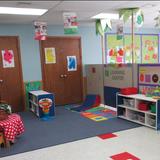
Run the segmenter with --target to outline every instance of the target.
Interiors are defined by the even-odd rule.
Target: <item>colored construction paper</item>
[[[76,56],[67,56],[67,65],[68,71],[76,71],[77,69],[77,63]]]
[[[108,133],[99,135],[97,136],[102,139],[107,139],[116,137],[118,136],[112,133]]]
[[[2,53],[3,69],[4,68],[10,68],[15,67],[14,56],[13,50],[9,50],[6,49],[1,51]]]
[[[131,154],[127,152],[122,152],[124,153],[117,154],[110,157],[114,160],[140,160],[140,159]]]
[[[67,34],[73,34],[78,33],[78,26],[77,17],[76,13],[72,12],[65,12],[63,13],[64,27],[64,33]]]
[[[56,59],[55,48],[45,48],[45,63],[47,64],[56,63]]]
[[[151,75],[147,74],[145,76],[145,82],[150,83],[151,81]]]
[[[118,63],[122,63],[123,57],[118,56],[117,58],[116,56],[116,60]]]
[[[45,22],[34,22],[35,30],[35,38],[34,36],[35,40],[46,40],[47,32],[47,23]]]
[[[158,35],[142,35],[142,63],[158,63]]]

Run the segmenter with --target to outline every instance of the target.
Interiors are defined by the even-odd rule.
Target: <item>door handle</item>
[[[0,83],[4,82],[2,81],[4,80],[0,79]]]
[[[60,77],[61,78],[63,78],[65,76],[61,74]]]
[[[63,75],[65,79],[67,76],[66,74]]]

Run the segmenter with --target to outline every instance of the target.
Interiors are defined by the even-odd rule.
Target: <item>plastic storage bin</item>
[[[156,113],[156,105],[155,104],[151,104],[150,107],[151,107],[151,111],[152,113]]]
[[[133,99],[123,99],[123,104],[126,106],[130,107],[134,107],[134,103],[135,104]]]
[[[126,95],[137,94],[138,93],[138,89],[134,87],[129,87],[127,88],[122,88],[120,91],[120,93]]]

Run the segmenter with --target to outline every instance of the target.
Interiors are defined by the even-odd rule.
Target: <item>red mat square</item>
[[[127,152],[125,152],[115,155],[114,155],[110,157],[114,160],[140,160],[140,159]]]
[[[106,133],[108,134],[102,134],[97,136],[102,139],[107,139],[115,137],[116,137],[118,136],[112,133]]]

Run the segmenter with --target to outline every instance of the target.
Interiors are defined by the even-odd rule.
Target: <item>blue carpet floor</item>
[[[42,148],[56,145],[83,139],[105,133],[113,132],[130,129],[135,127],[139,127],[141,125],[127,121],[117,118],[110,119],[106,121],[99,122],[95,122],[91,120],[81,116],[81,115],[74,112],[69,111],[62,107],[57,107],[56,110],[56,115],[54,119],[49,121],[42,121],[36,117],[33,113],[29,112],[25,112],[21,113],[20,114],[24,122],[25,128],[25,133],[18,138],[16,143],[9,148],[11,149],[1,148],[0,149],[0,157],[2,157],[20,153],[38,149]]]

